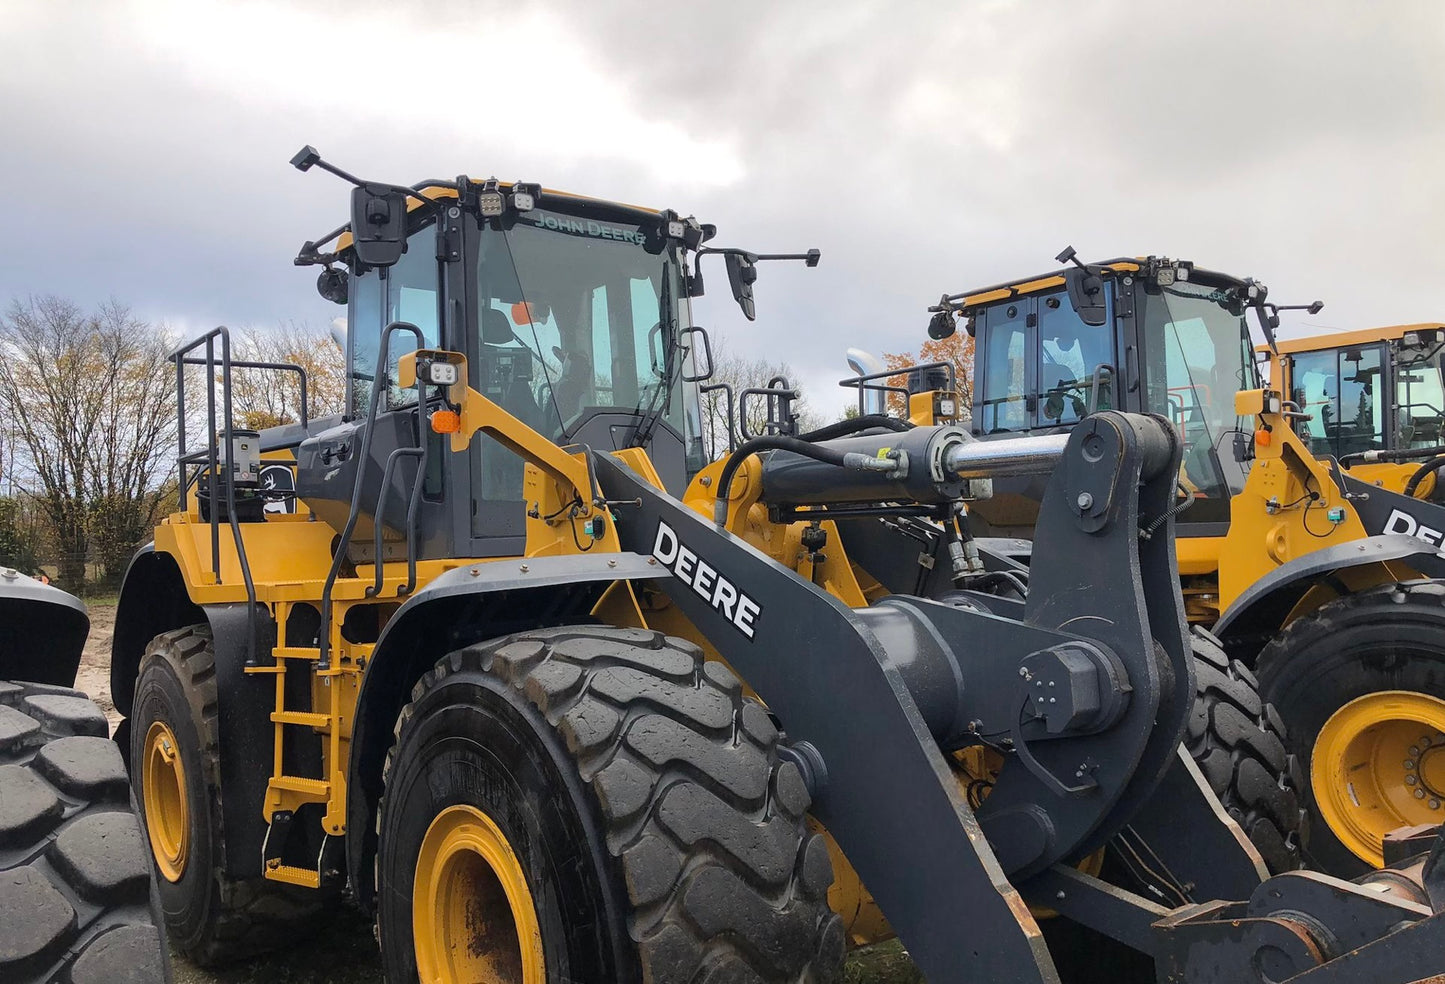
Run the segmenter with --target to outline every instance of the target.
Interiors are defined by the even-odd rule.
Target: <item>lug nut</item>
[[[1436,798],[1431,798],[1429,801],[1429,808],[1433,810],[1439,809],[1441,804],[1440,800]]]
[[[1406,760],[1404,763],[1404,768],[1408,770],[1414,770],[1416,763],[1412,760]]]
[[[1420,755],[1420,748],[1417,746],[1411,746],[1409,749],[1409,753],[1412,757]]]
[[[1414,792],[1415,798],[1420,799],[1424,799],[1426,795],[1424,789],[1416,789]]]
[[[1413,775],[1407,775],[1405,778],[1405,784],[1413,786],[1418,782],[1417,777]]]

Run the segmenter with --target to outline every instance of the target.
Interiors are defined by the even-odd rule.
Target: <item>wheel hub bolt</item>
[[[1405,780],[1406,784],[1412,786],[1416,785],[1417,781],[1417,777],[1413,775],[1406,775]]]
[[[1439,809],[1441,804],[1440,800],[1432,797],[1429,801],[1429,808],[1433,810]]]
[[[1415,798],[1420,799],[1424,799],[1426,795],[1424,789],[1416,789],[1414,792]]]
[[[1404,768],[1409,769],[1414,769],[1416,764],[1414,760],[1406,760],[1404,763]]]
[[[1409,754],[1412,756],[1418,756],[1420,753],[1420,748],[1417,746],[1411,746],[1409,749]]]

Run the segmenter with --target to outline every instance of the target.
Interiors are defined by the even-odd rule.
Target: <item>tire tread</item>
[[[492,673],[522,693],[557,731],[596,797],[607,846],[633,909],[628,931],[638,947],[644,982],[755,981],[772,984],[834,981],[841,969],[844,939],[841,921],[825,904],[832,873],[823,839],[802,824],[809,797],[795,766],[778,758],[776,730],[727,668],[705,661],[701,650],[690,642],[649,630],[585,626],[526,632],[453,652],[436,664],[413,689],[414,702],[455,673]],[[409,705],[398,718],[398,735],[413,716]],[[390,776],[396,746],[387,755],[384,774]]]
[[[152,887],[150,859],[119,748],[109,738],[105,715],[78,690],[46,685],[4,682],[0,687],[0,980],[13,984],[64,981],[79,984],[148,984],[170,980],[168,958]]]

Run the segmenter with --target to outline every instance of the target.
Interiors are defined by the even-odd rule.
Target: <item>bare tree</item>
[[[166,493],[174,461],[177,422],[174,398],[173,369],[168,357],[173,339],[164,327],[153,326],[132,317],[129,310],[112,301],[101,307],[94,320],[101,346],[101,357],[113,369],[101,408],[100,439],[93,443],[89,464],[89,485],[92,549],[106,584],[118,584],[136,545],[147,538]]]
[[[232,359],[297,365],[306,372],[308,389],[307,398],[309,416],[314,418],[343,412],[345,397],[345,354],[327,332],[303,323],[290,322],[271,329],[246,328],[239,332]],[[237,426],[255,430],[300,421],[300,383],[298,374],[271,370],[237,369],[233,371],[233,411]]]
[[[777,379],[785,380],[791,385],[796,385],[796,378],[788,364],[781,362],[771,362],[762,358],[750,359],[732,352],[724,338],[715,333],[712,340],[714,375],[707,383],[725,383],[731,386],[739,404],[742,391],[748,388],[764,388]],[[741,439],[736,419],[729,420],[727,399],[722,391],[716,390],[702,395],[702,430],[709,454],[715,458],[727,452],[730,432]],[[768,414],[768,399],[755,397],[747,401],[746,408],[740,405],[734,408],[735,412],[745,411],[746,430],[755,435],[764,432]],[[792,403],[793,412],[798,416],[799,431],[807,431],[819,425],[819,419],[804,397]]]
[[[51,295],[15,302],[0,323],[0,418],[12,422],[21,486],[28,484],[40,505],[59,561],[59,581],[75,588],[85,582],[85,562],[93,541],[105,576],[117,578],[133,547],[152,523],[169,468],[167,453],[174,439],[175,421],[165,333],[132,317],[126,307],[112,301],[89,315],[72,302]]]

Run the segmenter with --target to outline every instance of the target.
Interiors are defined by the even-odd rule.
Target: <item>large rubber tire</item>
[[[56,686],[0,682],[0,981],[11,984],[63,981],[69,984],[152,984],[170,979],[165,940],[152,882],[149,851],[134,808],[122,756],[110,738],[105,714],[80,692]]]
[[[144,811],[144,744],[152,722],[161,721],[175,734],[186,781],[185,796],[188,807],[188,855],[178,881],[157,877],[160,900],[172,943],[197,964],[210,966],[267,952],[315,933],[325,922],[335,895],[258,878],[236,880],[225,875],[221,862],[224,839],[219,755],[218,702],[212,633],[206,624],[165,632],[151,641],[140,663],[130,724],[132,776],[136,799]],[[256,766],[269,768],[268,753]]]
[[[389,981],[417,980],[413,903],[420,845],[435,816],[457,804],[478,809],[497,824],[518,858],[536,906],[547,981],[702,982],[827,982],[837,977],[843,956],[845,934],[825,899],[833,875],[824,842],[804,825],[809,796],[797,766],[778,757],[778,733],[761,705],[743,696],[737,677],[689,643],[650,631],[584,626],[518,634],[449,654],[422,678],[398,720],[379,820],[378,934]]]
[[[1424,581],[1384,586],[1337,599],[1287,625],[1261,652],[1257,666],[1263,694],[1278,710],[1287,725],[1290,749],[1300,762],[1304,776],[1309,776],[1314,742],[1329,718],[1350,700],[1381,691],[1412,691],[1445,699],[1445,584]],[[1301,784],[1314,821],[1308,852],[1315,868],[1343,877],[1354,877],[1371,869],[1345,845],[1321,818],[1311,782]]]
[[[1308,829],[1299,791],[1306,786],[1299,759],[1288,752],[1286,722],[1261,696],[1257,679],[1243,663],[1228,658],[1218,638],[1196,627],[1191,635],[1196,667],[1196,701],[1186,730],[1185,745],[1229,815],[1235,819],[1261,855],[1271,874],[1300,868]]]

